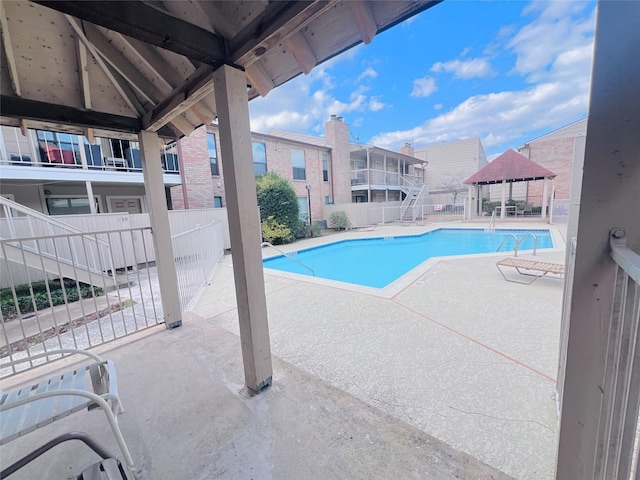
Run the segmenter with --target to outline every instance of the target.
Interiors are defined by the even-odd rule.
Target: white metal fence
[[[79,216],[73,220],[88,230],[82,231],[55,218],[42,215],[3,199],[4,216],[0,221],[0,269],[6,276],[2,282],[9,286],[2,290],[0,357],[6,361],[52,349],[67,348],[89,348],[163,322],[162,304],[156,274],[153,240],[147,215],[115,214],[111,215]],[[204,211],[172,212],[170,218],[181,308],[186,310],[225,253],[225,223],[215,220],[200,224],[194,222],[210,219],[213,215]],[[14,373],[14,369],[2,369],[0,364],[0,377]],[[90,229],[98,225],[111,227],[103,230]]]
[[[568,225],[569,213],[570,205],[571,203],[569,199],[552,199],[549,211],[549,220],[551,224],[562,225]]]
[[[1,258],[8,272],[22,268],[28,281],[21,286],[10,279],[11,287],[2,290],[0,357],[10,361],[22,356],[28,356],[48,350],[64,348],[89,348],[163,322],[159,290],[155,281],[155,269],[149,255],[154,246],[148,242],[150,228],[84,233],[71,233],[24,238],[0,239]],[[122,249],[129,267],[113,271],[99,258],[95,269],[85,269],[74,255],[70,258],[54,257],[46,261],[44,246],[60,244],[75,245],[71,251],[87,253],[96,243],[107,243],[109,252]],[[7,252],[13,249],[22,252],[22,262],[14,261]],[[15,372],[13,368],[0,370],[1,377]],[[38,272],[37,279],[31,277],[32,270]],[[12,268],[7,267],[9,262],[14,264]]]
[[[332,213],[339,211],[345,211],[352,223],[357,226],[362,225],[370,225],[392,223],[401,221],[401,202],[387,202],[385,203],[357,203],[330,205],[323,205],[323,217],[328,220],[328,226],[331,227],[329,219]],[[465,205],[463,204],[454,205],[448,204],[428,204],[421,206],[420,212],[416,218],[416,222],[429,222],[456,221],[464,219]]]
[[[201,288],[206,284],[216,265],[224,257],[224,248],[222,222],[217,221],[204,226],[199,226],[172,236],[172,241],[178,280],[179,295],[182,311],[187,310]]]

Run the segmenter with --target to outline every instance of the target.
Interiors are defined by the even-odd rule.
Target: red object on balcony
[[[47,159],[49,163],[68,164],[75,164],[74,154],[72,150],[61,150],[54,146],[46,145],[42,147],[46,155]]]

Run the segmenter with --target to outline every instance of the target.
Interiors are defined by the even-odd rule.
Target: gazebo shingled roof
[[[477,184],[482,185],[498,183],[505,181],[508,183],[515,182],[537,180],[548,178],[554,178],[556,174],[511,149],[509,149],[463,182],[466,184]]]

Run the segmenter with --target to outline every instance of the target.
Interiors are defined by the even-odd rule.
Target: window
[[[215,135],[212,133],[207,133],[207,138],[209,161],[210,161],[211,175],[215,176],[219,176],[219,168],[218,164],[216,144]]]
[[[295,149],[291,149],[291,155],[293,170],[293,180],[306,180],[306,174],[305,159],[304,150]]]
[[[50,215],[61,215],[84,214],[91,214],[91,209],[88,197],[61,197],[59,198],[55,197],[53,198],[47,198],[46,201],[48,209]]]
[[[308,198],[306,197],[297,197],[299,208],[299,219],[302,221],[308,221],[308,214],[309,216],[308,209]]]
[[[252,142],[252,146],[254,166],[254,172],[256,176],[262,175],[267,172],[266,146],[265,143],[259,142]]]
[[[329,180],[329,166],[328,153],[324,152],[322,154],[322,165],[323,181],[328,182]]]
[[[325,205],[329,205],[330,203],[330,198],[329,196],[325,196],[324,199],[324,203]]]
[[[214,208],[221,208],[223,207],[222,202],[222,197],[218,196],[214,196]]]

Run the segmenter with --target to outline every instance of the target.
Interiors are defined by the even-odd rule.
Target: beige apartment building
[[[466,195],[466,188],[461,183],[467,178],[487,164],[486,154],[479,138],[475,137],[456,141],[415,148],[414,153],[415,157],[428,162],[425,172],[425,180],[429,193],[430,203],[452,203],[453,195],[445,187],[445,183],[456,183],[456,179],[459,179],[461,193],[456,196],[456,203],[462,203]]]

